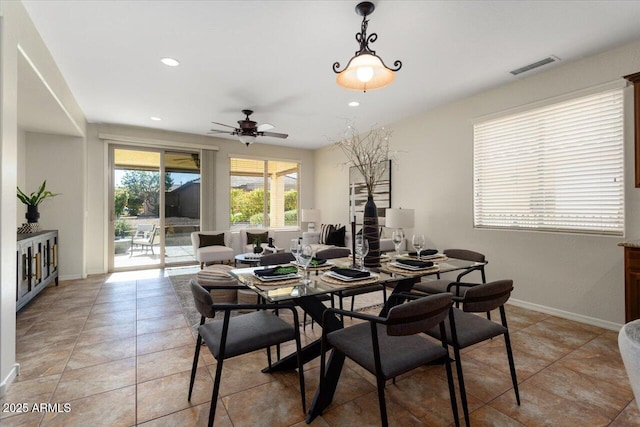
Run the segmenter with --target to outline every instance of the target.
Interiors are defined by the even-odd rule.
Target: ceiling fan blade
[[[282,138],[287,138],[289,134],[270,132],[259,132],[259,135],[271,137]]]
[[[237,127],[229,125],[217,122],[212,122],[212,123],[227,127],[235,129]]]
[[[269,123],[263,123],[258,126],[257,129],[258,132],[262,132],[270,130],[274,128],[275,126]]]
[[[209,133],[208,131],[208,134],[217,134],[219,133],[232,134],[236,131],[235,130],[233,131],[223,130],[215,129],[211,129]]]

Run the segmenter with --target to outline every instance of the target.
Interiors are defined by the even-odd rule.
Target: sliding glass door
[[[200,230],[200,162],[198,153],[180,152],[157,149],[135,148],[112,146],[110,152],[111,178],[110,235],[114,236],[109,269],[116,270],[159,267],[172,264],[196,263],[190,239],[190,232]]]

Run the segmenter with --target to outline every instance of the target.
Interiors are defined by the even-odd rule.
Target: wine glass
[[[362,234],[358,234],[355,238],[355,253],[351,255],[353,255],[353,266],[356,267],[359,265],[359,261],[361,253],[363,238]]]
[[[412,244],[415,249],[416,249],[417,253],[417,257],[420,258],[422,249],[424,249],[425,245],[425,238],[423,234],[414,234],[412,238]]]
[[[367,240],[360,235],[356,237],[356,247],[355,245],[357,263],[360,269],[364,271],[364,258],[367,254],[369,250],[369,245]]]
[[[400,251],[400,245],[403,243],[404,239],[404,234],[402,230],[398,229],[399,230],[394,231],[392,235],[393,244],[394,244],[396,253],[396,257],[400,255],[399,249]]]
[[[300,282],[305,285],[312,283],[309,277],[308,267],[311,262],[314,255],[313,248],[309,245],[302,245],[298,253],[298,264],[302,266],[304,271],[304,279]]]
[[[361,270],[365,271],[365,264],[364,266],[365,258],[369,251],[369,244],[367,239],[363,239],[361,249]]]
[[[300,251],[300,243],[298,239],[291,239],[290,250],[290,251],[295,258],[297,264],[299,262],[298,259],[298,255]]]

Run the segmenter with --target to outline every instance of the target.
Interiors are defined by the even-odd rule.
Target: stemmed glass
[[[297,264],[299,262],[298,257],[298,255],[300,251],[300,243],[298,239],[291,239],[290,251],[295,258]]]
[[[412,243],[413,247],[416,248],[418,260],[419,258],[420,260],[422,248],[423,250],[425,246],[425,239],[424,235],[420,234],[414,234],[412,238]]]
[[[404,239],[404,234],[402,230],[398,229],[399,230],[394,231],[392,235],[393,244],[394,244],[396,253],[396,257],[400,255],[399,249],[400,251],[400,245],[403,243]]]
[[[298,253],[298,264],[302,266],[304,271],[304,279],[300,282],[305,285],[312,283],[309,277],[308,267],[310,264],[314,255],[314,251],[310,245],[302,245]]]
[[[358,260],[358,263],[360,270],[365,270],[364,265],[364,259],[369,251],[369,247],[368,240],[361,235],[356,237],[356,244],[355,248],[356,252],[356,256]]]

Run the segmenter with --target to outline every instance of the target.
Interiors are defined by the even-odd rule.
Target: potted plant
[[[264,249],[263,248],[261,243],[262,243],[260,238],[255,238],[253,244],[254,242],[254,247],[253,251],[255,254],[259,254],[263,252]]]
[[[29,223],[37,223],[39,218],[38,205],[47,198],[59,195],[46,190],[46,179],[39,188],[37,192],[33,192],[28,196],[17,186],[17,196],[19,200],[27,206],[27,213],[24,215]]]
[[[365,265],[369,267],[379,266],[380,255],[379,244],[379,233],[377,209],[373,197],[375,187],[382,177],[391,159],[389,144],[389,138],[392,133],[384,128],[372,129],[367,133],[361,135],[354,126],[350,125],[344,135],[343,139],[335,143],[347,157],[346,165],[353,166],[359,171],[363,178],[367,191],[367,201],[364,208],[363,229],[363,235],[369,242],[369,251],[365,258]]]

